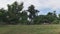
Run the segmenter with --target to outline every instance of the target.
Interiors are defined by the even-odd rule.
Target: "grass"
[[[3,26],[1,27],[0,25],[0,34],[60,34],[60,25],[9,25],[7,26]]]

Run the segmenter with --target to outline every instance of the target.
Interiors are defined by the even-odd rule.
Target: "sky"
[[[15,1],[20,2],[18,3],[24,2],[24,10],[27,10],[28,8],[28,6],[33,5],[36,7],[34,8],[40,11],[39,14],[48,14],[46,13],[56,11],[56,14],[60,14],[60,0],[0,0],[0,8],[8,9],[7,8],[7,4],[11,4]]]

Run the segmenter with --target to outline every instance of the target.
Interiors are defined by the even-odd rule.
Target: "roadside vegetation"
[[[0,9],[0,25],[11,25],[9,24],[13,25],[20,24],[28,25],[41,24],[60,24],[60,14],[57,15],[56,12],[57,11],[49,12],[45,15],[38,15],[38,14],[40,11],[36,9],[35,9],[34,5],[29,6],[27,10],[23,10],[24,8],[23,4],[24,5],[23,1],[22,3],[19,3],[15,1],[15,2],[11,4],[12,5],[7,4],[8,9],[6,10],[3,8]],[[29,13],[29,14],[28,15],[28,13]],[[29,19],[29,20],[28,21],[28,19]]]
[[[11,25],[3,27],[0,27],[0,34],[60,34],[60,25],[56,25],[58,24],[54,25]]]
[[[22,2],[23,3],[18,3],[16,0],[15,2],[10,5],[11,4],[7,4],[7,9],[6,10],[3,8],[0,9],[0,34],[60,34],[60,14],[57,15],[55,9],[53,12],[49,12],[45,15],[39,15],[37,14],[41,11],[34,8],[36,7],[34,5],[30,5],[27,10],[23,10],[24,8],[24,3]]]

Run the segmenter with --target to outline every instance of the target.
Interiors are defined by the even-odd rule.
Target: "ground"
[[[6,26],[8,25],[2,26],[0,26],[0,34],[60,34],[60,25],[56,24],[57,25],[10,25]]]

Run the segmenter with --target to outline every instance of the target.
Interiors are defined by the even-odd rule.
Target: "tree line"
[[[23,7],[23,2],[20,4],[17,3],[19,2],[15,2],[10,5],[9,4],[7,5],[8,9],[6,10],[3,8],[0,9],[0,25],[7,24],[14,24],[12,25],[17,24],[24,24],[28,25],[39,24],[59,24],[60,22],[60,13],[57,17],[56,12],[57,11],[49,12],[45,15],[38,15],[38,14],[40,11],[36,9],[35,9],[34,5],[29,6],[27,10],[23,10],[24,6]],[[29,13],[28,14],[28,12],[29,12]]]

